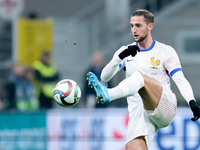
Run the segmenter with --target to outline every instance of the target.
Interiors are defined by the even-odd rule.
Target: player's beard
[[[146,34],[145,36],[142,36],[138,38],[140,39],[136,39],[134,38],[135,43],[136,42],[141,42],[145,40],[147,36]]]

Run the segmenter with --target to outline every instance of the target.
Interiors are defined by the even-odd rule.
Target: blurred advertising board
[[[125,150],[126,131],[128,122],[128,113],[126,108],[114,109],[115,108],[103,109],[96,109],[90,110],[80,109],[66,108],[64,109],[53,109],[46,112],[14,113],[1,112],[0,117],[1,124],[0,125],[0,149],[5,150]],[[188,107],[186,108],[178,108],[176,117],[175,118],[171,125],[165,128],[158,130],[155,136],[152,144],[150,150],[200,150],[200,121],[194,122],[190,120],[192,113]]]
[[[72,110],[74,109],[67,110],[65,111],[52,111],[48,112],[47,121],[47,127],[49,140],[48,143],[48,150],[105,150],[109,149],[118,150],[124,150],[124,143],[128,118],[128,114],[126,109],[104,109],[82,110]]]
[[[67,109],[64,111],[49,111],[47,117],[48,143],[48,150],[125,150],[125,145],[126,131],[128,120],[128,113],[126,109],[107,109],[83,110],[79,110]],[[170,126],[159,130],[156,134],[153,142],[151,146],[150,150],[195,150],[200,149],[200,121],[192,122],[190,119],[192,115],[191,111],[187,108],[178,108],[176,117]]]
[[[0,115],[0,149],[3,150],[46,150],[46,114],[44,113],[5,113],[1,112]]]
[[[33,64],[31,63],[37,59],[39,59],[42,51],[47,51],[52,52],[53,50],[53,21],[50,19],[32,19],[20,18],[19,20],[18,18],[17,32],[16,36],[17,42],[16,40],[17,46],[17,57],[16,59],[23,64],[28,65]]]

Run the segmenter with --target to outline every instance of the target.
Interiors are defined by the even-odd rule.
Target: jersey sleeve
[[[179,58],[176,52],[172,47],[168,46],[167,46],[165,50],[165,56],[166,54],[165,58],[166,57],[164,62],[164,66],[167,71],[171,77],[177,72],[180,71],[182,71],[182,69]]]
[[[123,60],[120,59],[118,55],[124,50],[127,48],[126,46],[122,46],[121,48],[116,51],[113,57],[109,63],[104,67],[101,73],[101,76],[100,77],[102,81],[106,82],[110,81],[115,74],[120,70],[121,70],[121,69],[123,65]]]
[[[168,46],[166,52],[168,52],[164,55],[166,55],[166,59],[164,63],[165,67],[169,74],[172,78],[185,100],[189,103],[190,100],[194,99],[193,91],[191,86],[190,84],[184,76],[180,62],[179,58],[176,52],[172,47]]]
[[[173,80],[177,86],[182,95],[189,105],[190,100],[194,100],[194,96],[192,88],[190,84],[183,74],[183,73],[184,72],[180,71],[178,72],[175,74],[174,74],[172,78]]]

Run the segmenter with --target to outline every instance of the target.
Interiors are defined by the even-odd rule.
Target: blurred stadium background
[[[121,45],[125,45],[133,42],[129,24],[130,14],[137,8],[144,8],[152,11],[155,15],[155,26],[152,32],[154,39],[170,45],[175,48],[180,58],[185,76],[191,84],[196,98],[200,101],[200,94],[199,90],[200,80],[200,0],[83,0],[42,0],[38,1],[32,0],[0,0],[0,86],[3,87],[6,83],[11,72],[11,68],[14,63],[19,61],[25,65],[30,65],[35,58],[38,58],[40,51],[47,49],[51,50],[53,54],[53,61],[61,75],[60,79],[67,78],[75,80],[83,90],[85,77],[85,72],[91,62],[92,52],[98,50],[102,51],[105,57],[105,63],[110,60],[114,51],[118,49]],[[126,128],[127,113],[126,108],[127,105],[125,100],[116,101],[110,104],[108,108],[87,110],[81,107],[83,100],[81,99],[80,103],[74,107],[69,109],[64,109],[55,104],[55,109],[30,112],[7,111],[3,110],[0,115],[1,124],[0,127],[0,149],[5,150],[39,150],[43,149],[56,150],[123,150]],[[191,150],[200,149],[200,123],[197,122],[193,124],[188,121],[192,115],[188,108],[183,108],[186,104],[173,82],[172,83],[172,89],[177,94],[179,108],[177,117],[170,127],[159,132],[156,136],[151,150],[161,149],[162,150],[176,150],[185,149]],[[125,77],[122,71],[112,79],[113,86]],[[33,20],[38,21],[34,26]],[[120,127],[113,126],[113,122]]]

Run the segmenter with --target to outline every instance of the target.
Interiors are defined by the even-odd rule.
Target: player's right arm
[[[113,57],[109,63],[103,68],[101,75],[101,80],[105,82],[107,82],[121,69],[120,64],[122,63],[122,59],[119,58],[119,54],[126,49],[127,49],[127,46],[122,46],[121,48],[117,50],[113,56]]]
[[[103,69],[101,75],[101,80],[105,82],[108,82],[122,67],[122,63],[123,59],[131,55],[133,57],[138,53],[136,52],[140,52],[140,50],[138,46],[136,45],[129,45],[127,46],[123,46],[115,52],[115,53],[112,59]]]

